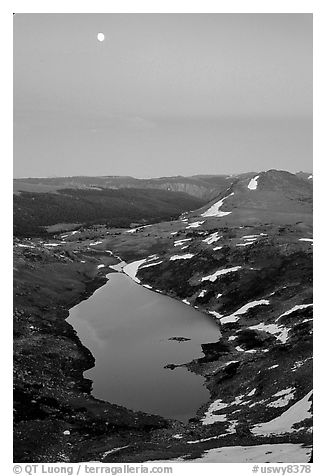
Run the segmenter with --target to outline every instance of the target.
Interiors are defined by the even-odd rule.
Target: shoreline
[[[54,265],[49,255],[49,260],[42,271],[42,266],[33,266],[32,277],[29,269],[29,280],[24,282],[24,301],[28,296],[28,312],[15,303],[15,346],[14,355],[15,365],[14,388],[15,407],[14,440],[14,462],[45,462],[58,461],[57,444],[64,447],[70,461],[85,461],[74,453],[79,449],[74,445],[89,441],[90,434],[96,435],[99,441],[92,442],[94,447],[103,445],[103,440],[110,438],[125,440],[128,432],[145,435],[152,429],[165,428],[169,422],[162,417],[133,411],[108,402],[96,399],[91,393],[92,381],[84,377],[83,373],[94,366],[95,359],[90,351],[82,343],[72,325],[67,321],[70,309],[93,295],[95,291],[107,283],[108,277],[97,274],[93,266],[86,275],[72,269],[76,263],[71,263],[59,270],[60,280],[67,274],[70,280],[73,275],[76,288],[66,295],[62,285],[56,286],[52,281],[48,268]],[[46,283],[58,298],[57,304],[50,306],[43,301],[42,294]],[[34,322],[23,329],[17,329],[22,319]],[[36,283],[39,278],[36,274],[41,274],[43,289],[39,289]],[[33,348],[32,355],[26,345]],[[16,282],[16,291],[20,289]],[[31,343],[26,343],[26,336]],[[69,436],[65,435],[68,430]]]

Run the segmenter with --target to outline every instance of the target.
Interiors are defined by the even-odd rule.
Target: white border
[[[4,263],[2,269],[2,297],[3,301],[2,314],[2,336],[1,354],[3,366],[2,373],[1,407],[2,411],[2,451],[8,471],[4,470],[3,474],[12,474],[12,421],[10,409],[12,400],[11,393],[12,372],[11,361],[12,348],[11,325],[12,302],[10,293],[12,278],[11,231],[12,223],[12,37],[12,12],[37,13],[41,12],[74,13],[109,13],[121,12],[130,13],[153,12],[175,13],[179,12],[228,13],[314,13],[314,177],[315,191],[314,195],[315,239],[314,249],[315,255],[314,289],[315,297],[315,368],[314,372],[315,402],[315,436],[313,474],[323,474],[321,465],[324,452],[323,398],[324,373],[322,341],[325,329],[325,320],[321,298],[325,264],[325,246],[322,246],[321,237],[325,237],[324,228],[325,212],[323,191],[326,176],[325,163],[326,158],[325,147],[325,90],[326,86],[325,63],[326,28],[325,1],[279,0],[272,1],[262,0],[249,1],[239,0],[235,1],[201,0],[196,1],[174,0],[121,0],[117,1],[101,0],[86,1],[52,0],[15,1],[2,3],[0,14],[1,74],[1,117],[2,155],[1,168],[2,172],[1,201],[2,220],[1,239],[1,246]],[[222,474],[251,474],[251,465],[227,464],[217,468],[215,464],[200,465],[200,471],[216,475],[220,470]],[[196,473],[199,469],[198,465],[179,465],[173,474]]]

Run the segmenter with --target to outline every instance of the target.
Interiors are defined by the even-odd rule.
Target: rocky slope
[[[311,441],[312,341],[312,239],[311,215],[312,207],[311,184],[287,172],[267,171],[251,179],[243,179],[234,184],[212,202],[198,211],[183,215],[177,225],[166,225],[165,232],[170,227],[170,246],[150,257],[139,267],[137,277],[143,284],[170,295],[214,316],[221,327],[222,338],[219,342],[203,346],[204,357],[187,365],[189,369],[205,376],[212,398],[210,404],[200,410],[195,421],[200,431],[197,435],[198,442],[206,440],[212,447],[233,444],[252,444],[281,441],[307,443]],[[142,229],[133,235],[134,248],[143,248],[145,233],[148,241],[158,230]],[[127,243],[112,243],[112,249],[123,255],[127,248]],[[190,439],[188,433],[181,438]],[[142,249],[139,257],[145,255]]]

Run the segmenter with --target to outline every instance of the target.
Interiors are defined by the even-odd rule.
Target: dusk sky
[[[137,177],[152,177],[178,175],[233,173],[277,168],[292,171],[312,171],[312,14],[205,14],[15,14],[14,19],[14,177],[35,177],[81,175],[129,175]],[[104,32],[104,42],[97,41],[98,32]]]

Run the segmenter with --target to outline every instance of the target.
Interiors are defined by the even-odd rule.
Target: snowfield
[[[276,397],[282,397],[278,399],[271,402],[272,403],[267,404],[268,407],[276,407],[274,408],[280,407],[287,406],[290,400],[292,400],[294,397],[295,388],[294,387],[290,387],[288,388],[278,392],[273,396]]]
[[[193,459],[189,459],[185,456],[165,461],[167,460],[157,460],[147,461],[147,463],[169,462],[196,463],[305,463],[309,462],[311,452],[311,448],[299,444],[282,443],[278,444],[269,444],[253,446],[232,446],[209,449],[205,451],[199,458]]]
[[[170,261],[178,260],[183,259],[189,259],[193,257],[195,255],[190,253],[189,254],[179,255],[174,255],[170,257]]]
[[[260,324],[248,327],[250,328],[248,329],[258,330],[275,335],[277,339],[284,343],[287,341],[288,335],[288,329],[284,327],[280,326],[278,326],[275,324],[264,324],[260,323]]]
[[[201,278],[201,281],[208,281],[206,280],[213,282],[217,279],[218,276],[230,273],[230,272],[234,272],[242,268],[240,267],[242,266],[234,266],[236,267],[226,268],[227,269],[218,270],[214,273],[211,275],[206,276]]]
[[[309,242],[313,243],[313,239],[309,238],[300,238],[299,241]]]
[[[218,399],[212,403],[209,407],[207,411],[201,421],[203,425],[207,425],[215,423],[217,421],[226,421],[226,415],[216,415],[216,411],[217,412],[223,409],[229,405],[227,403],[223,403],[221,399]]]
[[[222,217],[230,214],[232,212],[226,212],[220,211],[220,209],[223,205],[224,201],[226,200],[233,195],[234,195],[233,191],[232,193],[220,200],[214,204],[205,212],[200,215],[203,217],[211,217],[213,216],[218,217]]]
[[[205,289],[203,290],[202,290],[198,296],[198,297],[202,298],[200,297],[204,297],[207,292],[207,290]]]
[[[267,305],[269,304],[269,300],[261,299],[263,300],[254,301],[246,304],[240,308],[232,314],[228,316],[226,316],[220,319],[220,323],[223,324],[230,322],[235,322],[239,320],[241,315],[246,314],[247,311],[252,308],[259,305]]]
[[[211,244],[219,240],[222,237],[220,237],[218,232],[217,232],[215,233],[214,233],[210,235],[205,239],[204,238],[203,243]]]
[[[195,222],[194,222],[188,225],[186,228],[187,229],[200,227],[205,221],[197,221]]]
[[[186,239],[176,240],[174,243],[175,248],[177,246],[182,246],[185,242],[193,240],[191,239],[193,238],[188,238]]]
[[[141,267],[140,269],[142,269],[158,265],[164,262],[162,261],[158,261],[160,262],[156,262],[148,264],[147,264]]]
[[[311,404],[309,400],[312,394],[311,390],[306,396],[297,402],[293,405],[286,411],[276,418],[267,422],[260,424],[255,425],[250,431],[255,435],[269,436],[272,435],[279,435],[285,433],[291,433],[297,431],[293,427],[294,424],[299,423],[308,418],[312,416],[310,412]]]
[[[305,308],[313,306],[313,303],[308,304],[296,305],[294,307],[280,315],[276,320],[276,322],[281,318],[284,316],[288,315],[298,310],[305,309]]]
[[[256,176],[252,179],[250,181],[248,185],[248,189],[251,190],[256,190],[258,185],[258,181],[259,175]]]
[[[124,261],[121,261],[117,264],[108,266],[110,267],[110,268],[116,271],[121,272],[123,271],[123,268],[128,264]]]
[[[140,283],[140,281],[137,277],[136,279],[136,275],[140,266],[145,262],[146,262],[146,259],[142,259],[142,260],[135,261],[131,263],[130,263],[123,267],[123,272],[133,279],[135,282]]]

